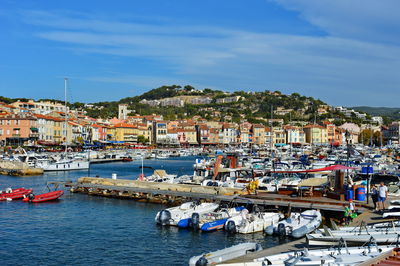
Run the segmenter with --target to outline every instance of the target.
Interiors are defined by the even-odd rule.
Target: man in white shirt
[[[380,209],[383,210],[385,209],[385,201],[388,195],[388,189],[384,184],[384,182],[381,182],[379,187],[378,188],[378,204],[380,205]]]

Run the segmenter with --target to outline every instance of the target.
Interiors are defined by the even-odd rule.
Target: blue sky
[[[399,107],[400,59],[400,0],[204,0],[200,1],[190,0],[107,1],[103,0],[67,1],[43,0],[39,1],[13,0],[3,0],[0,9],[0,95],[10,97],[63,98],[63,77],[70,77],[69,100],[85,102],[108,101],[136,95],[161,85],[190,84],[198,88],[211,88],[229,91],[238,90],[279,90],[285,93],[296,92],[323,100],[330,104],[350,106],[361,105]]]

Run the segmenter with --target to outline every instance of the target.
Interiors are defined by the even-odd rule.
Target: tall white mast
[[[68,78],[64,78],[64,95],[65,99],[64,103],[65,107],[65,159],[67,156],[67,150],[68,132],[68,123],[67,106],[67,94]]]

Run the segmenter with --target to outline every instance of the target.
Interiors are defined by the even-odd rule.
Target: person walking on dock
[[[378,205],[381,205],[379,206],[378,206],[382,211],[385,210],[385,201],[388,195],[388,189],[385,185],[384,182],[381,182],[379,187],[378,190],[379,194],[378,195]]]

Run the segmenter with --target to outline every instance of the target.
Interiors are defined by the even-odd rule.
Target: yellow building
[[[114,138],[115,141],[121,141],[133,143],[137,143],[138,129],[139,128],[135,125],[124,123],[121,123],[114,125],[115,134],[112,136],[116,136]]]
[[[306,137],[306,142],[310,144],[328,144],[328,139],[327,130],[325,127],[318,125],[309,125],[305,126],[303,130],[304,130]]]
[[[141,135],[144,136],[146,140],[147,139],[149,144],[151,144],[152,136],[152,132],[151,127],[143,123],[144,124],[138,124],[137,129],[137,133],[139,137]]]
[[[252,128],[253,140],[253,144],[260,145],[264,145],[266,142],[265,130],[265,126],[260,124],[254,124]]]
[[[281,128],[275,128],[277,127],[273,128],[273,141],[274,145],[279,146],[277,145],[282,145],[286,144],[286,132]]]

